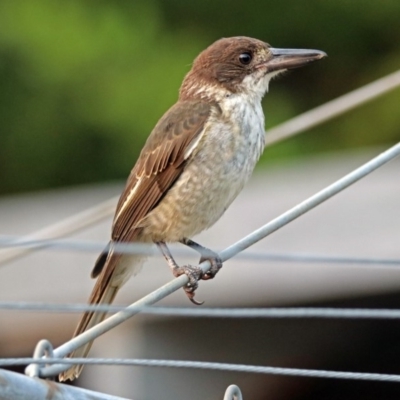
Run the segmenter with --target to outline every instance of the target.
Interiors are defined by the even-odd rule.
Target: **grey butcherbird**
[[[213,225],[222,215],[239,193],[249,178],[263,150],[265,141],[264,118],[261,102],[272,77],[286,70],[300,67],[326,56],[324,52],[316,50],[277,49],[259,40],[246,37],[233,37],[219,40],[210,46],[197,57],[182,84],[178,100],[159,121],[150,135],[129,177],[116,209],[110,244],[97,260],[91,276],[97,280],[89,300],[91,304],[111,303],[117,292],[130,276],[140,270],[144,256],[120,254],[115,251],[114,244],[120,242],[155,242],[161,250],[175,276],[187,274],[190,282],[185,289],[188,296],[195,304],[194,295],[198,280],[212,278],[223,265],[217,254],[194,242],[190,238]],[[199,267],[177,265],[167,247],[166,242],[180,242],[193,248],[201,254],[201,261],[210,260],[211,270],[204,275]],[[85,312],[75,332],[76,336],[104,320],[105,312]],[[59,375],[61,381],[78,377],[82,368],[80,364]],[[71,357],[85,357],[91,347],[90,343],[72,352]]]

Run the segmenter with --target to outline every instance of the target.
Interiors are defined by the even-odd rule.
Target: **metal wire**
[[[114,212],[118,197],[103,202],[94,207],[90,208],[42,229],[30,234],[27,238],[34,240],[62,237],[82,230],[92,225],[97,223],[110,216]],[[5,249],[0,252],[0,265],[1,265],[35,251],[39,247],[31,248],[24,247],[20,248]]]
[[[243,397],[239,387],[236,385],[230,385],[226,390],[223,400],[243,400]]]
[[[66,369],[65,364],[88,364],[154,366],[194,368],[300,376],[400,382],[400,375],[309,370],[286,368],[280,368],[235,364],[164,360],[142,360],[98,359],[26,358],[24,359],[0,359],[0,365],[18,365],[30,363],[41,364],[54,364],[40,370],[40,376],[52,376]],[[366,164],[310,198],[223,251],[220,254],[223,261],[239,253],[254,243],[292,221],[392,159],[400,153],[400,144],[398,144]],[[388,91],[400,85],[400,71],[393,74],[335,100],[269,131],[266,144],[271,144],[323,122]],[[228,317],[227,312],[231,313],[231,317],[254,317],[290,317],[381,318],[400,318],[400,310],[368,310],[312,309],[210,310],[190,310],[190,315],[185,315],[186,310],[182,310],[180,315],[189,316],[206,316]],[[117,325],[138,312],[143,311],[145,306],[152,304],[186,284],[188,280],[186,276],[181,276],[98,325],[54,350],[55,357],[61,357]],[[97,222],[110,215],[117,199],[112,199],[96,207],[75,216],[67,222],[63,221],[30,236],[31,240],[62,236]],[[31,244],[31,246],[24,245],[20,248],[7,249],[0,255],[0,262],[4,262],[50,244]],[[204,272],[209,268],[209,262],[200,264]],[[384,260],[392,265],[398,264],[398,260]],[[373,263],[377,260],[368,259],[367,263]],[[243,311],[247,315],[240,315]],[[11,364],[14,360],[18,364]],[[172,310],[163,310],[167,313]],[[70,305],[60,305],[66,307]]]
[[[220,256],[223,262],[234,256],[253,244],[282,227],[351,185],[400,154],[400,142],[394,146],[344,177],[288,211],[234,244],[220,253]],[[117,313],[90,329],[75,337],[54,350],[55,357],[65,357],[67,354],[115,327],[139,312],[145,306],[151,305],[164,298],[188,283],[188,276],[182,275],[175,279],[129,306],[124,310]],[[62,372],[67,368],[62,364],[52,366],[52,371]],[[200,264],[200,268],[205,272],[210,268],[210,263],[207,261]]]
[[[0,235],[0,247],[26,247],[34,249],[44,249],[67,250],[74,250],[88,252],[101,252],[106,246],[106,244],[102,242],[86,241],[82,240],[50,239],[33,239],[29,237],[20,236]],[[123,254],[138,254],[153,255],[153,247],[151,244],[143,243],[123,243],[115,243],[114,247],[116,252]],[[194,254],[186,249],[181,253],[185,255],[190,254]]]
[[[188,368],[197,369],[207,369],[224,371],[281,375],[291,376],[310,377],[345,379],[375,381],[400,382],[400,375],[392,374],[367,373],[304,369],[294,368],[286,368],[227,363],[173,360],[135,359],[105,358],[45,358],[0,358],[0,366],[8,366],[25,365],[30,363],[39,364],[53,364],[52,366],[46,367],[41,369],[41,377],[48,377],[54,376],[60,372],[58,366],[63,365],[68,366],[77,364],[94,365],[110,365],[152,367]]]
[[[257,230],[253,231],[252,233],[230,247],[220,253],[220,255],[223,261],[230,258],[272,233],[291,222],[300,216],[309,211],[340,192],[396,157],[400,154],[400,143],[398,143],[376,157],[319,192]]]
[[[360,264],[395,266],[400,266],[400,259],[365,258],[361,257],[354,257],[334,256],[288,253],[266,253],[246,251],[237,255],[238,258],[259,261],[267,261],[317,263]],[[73,250],[85,252],[100,252],[105,248],[106,244],[102,242],[77,240],[55,239],[31,239],[24,236],[18,236],[0,235],[0,247],[28,247],[51,250]],[[114,243],[115,251],[122,254],[144,254],[150,256],[159,255],[153,252],[154,248],[151,244],[139,243]],[[174,248],[174,255],[183,256],[193,255],[194,252],[185,248]]]
[[[380,96],[400,86],[400,70],[395,72],[355,90],[300,115],[267,131],[266,140],[266,146],[271,145],[309,129],[327,121]]]
[[[51,380],[34,379],[19,373],[0,369],[0,399],[5,400],[53,400],[129,400],[129,399],[92,391],[78,387],[57,383]]]
[[[344,95],[334,100],[294,118],[271,129],[266,132],[266,147],[275,143],[300,133],[308,129],[346,112],[349,110],[386,93],[400,86],[400,70],[395,72]],[[37,231],[29,235],[33,239],[39,239],[61,237],[83,229],[101,221],[113,214],[118,197],[115,197],[80,213]],[[35,251],[36,248],[14,248],[0,251],[0,265]]]
[[[22,374],[0,369],[0,398],[4,400],[7,399],[20,400],[24,399],[35,400],[44,400],[42,399],[53,400],[129,400],[129,399],[89,390],[65,384],[57,383],[51,380],[33,379]],[[230,385],[225,392],[224,400],[242,400],[240,393],[240,389],[234,385]]]
[[[356,309],[304,307],[255,308],[198,308],[176,307],[143,307],[137,311],[143,314],[168,316],[172,317],[211,318],[328,318],[351,319],[400,319],[400,309]],[[31,302],[0,302],[0,310],[26,311],[76,313],[91,311],[118,312],[125,310],[128,306],[108,305],[66,304],[32,303]]]

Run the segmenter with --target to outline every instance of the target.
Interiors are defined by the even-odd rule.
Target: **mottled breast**
[[[152,240],[178,241],[185,237],[191,237],[213,225],[220,217],[240,192],[251,175],[257,161],[263,151],[265,139],[264,124],[264,117],[260,101],[250,102],[238,95],[233,95],[220,102],[222,113],[216,113],[206,124],[204,134],[193,155],[179,178],[160,203],[146,218],[146,231],[151,233]]]

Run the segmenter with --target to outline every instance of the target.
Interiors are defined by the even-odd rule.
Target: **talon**
[[[215,274],[210,273],[210,271],[209,271],[203,275],[202,280],[209,280],[214,278]]]
[[[198,302],[200,301],[197,301],[194,297],[194,292],[187,293],[185,290],[186,294],[191,302],[196,305],[199,306],[204,304],[204,301]]]
[[[161,241],[160,242],[156,242],[168,263],[171,269],[174,276],[177,277],[184,274],[188,276],[188,282],[183,288],[186,294],[191,302],[196,305],[201,305],[205,302],[199,302],[194,299],[194,293],[198,286],[198,282],[204,274],[202,270],[199,266],[193,266],[189,265],[183,266],[178,266],[165,243]]]
[[[198,286],[198,281],[203,277],[203,273],[200,267],[196,266],[187,265],[178,267],[173,269],[174,276],[179,276],[184,274],[188,276],[189,281],[184,287],[185,292],[191,302],[196,305],[202,305],[204,302],[199,302],[194,299],[194,293]]]
[[[213,279],[218,272],[222,267],[223,264],[221,259],[215,252],[215,256],[209,257],[202,257],[200,260],[200,264],[204,261],[209,261],[211,265],[210,269],[204,274],[203,275],[201,279],[206,280]]]
[[[198,302],[200,301],[198,301],[193,298],[189,298],[190,301],[194,304],[198,306],[200,306],[204,304],[204,301]]]

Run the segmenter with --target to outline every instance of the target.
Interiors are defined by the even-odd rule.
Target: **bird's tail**
[[[74,333],[73,337],[75,337],[103,321],[106,315],[106,312],[86,312],[82,317]],[[59,376],[60,382],[67,380],[72,380],[78,377],[83,369],[83,365],[74,365],[66,371],[62,372]],[[83,358],[87,356],[93,343],[92,341],[70,353],[67,357],[72,358]],[[110,304],[113,300],[119,288],[117,287],[109,287],[104,290],[104,295],[101,300],[98,304]]]
[[[128,257],[114,253],[110,244],[99,257],[96,262],[92,273],[92,277],[98,277],[95,285],[89,299],[89,304],[110,304],[114,299],[118,291],[130,276],[132,272],[137,273],[140,268],[143,257],[139,256],[132,256]],[[103,321],[107,313],[103,311],[92,311],[84,313],[74,333],[73,337],[75,337]],[[63,372],[59,376],[59,381],[72,380],[78,377],[82,371],[83,365],[75,365]],[[86,357],[92,345],[92,341],[70,353],[67,357],[74,358],[79,358]]]

